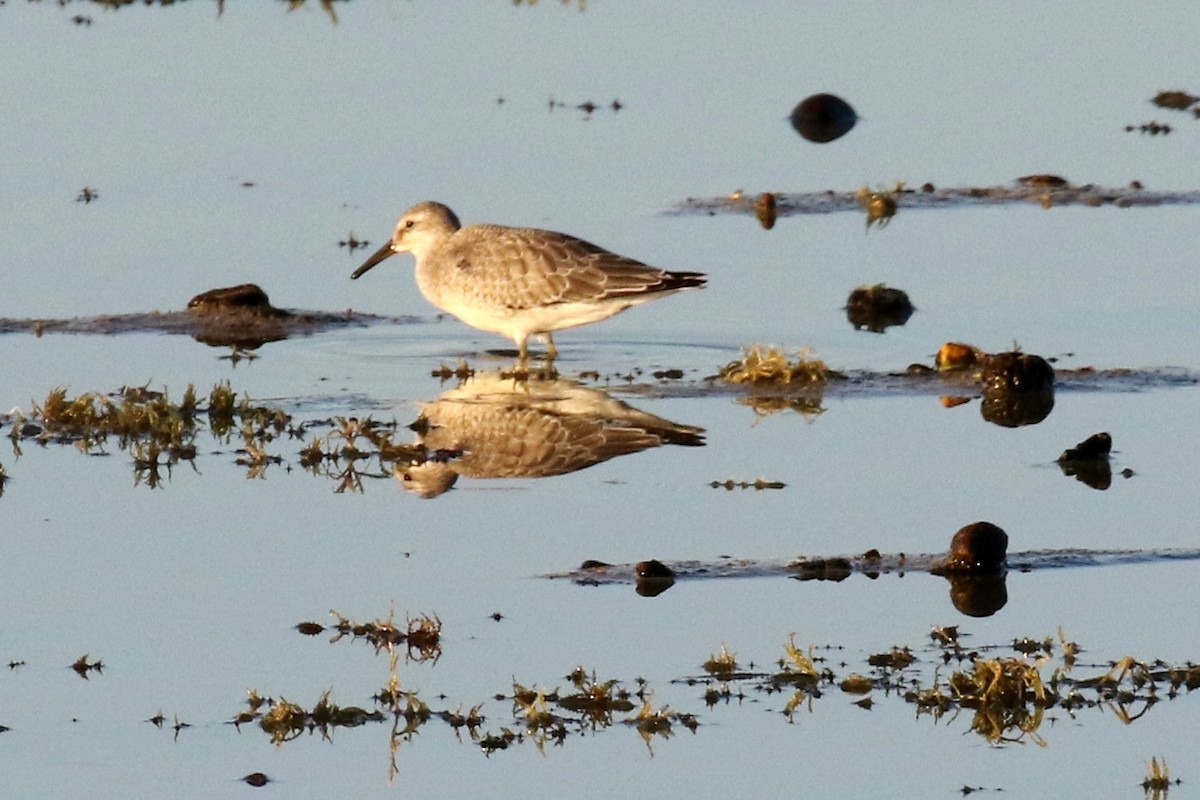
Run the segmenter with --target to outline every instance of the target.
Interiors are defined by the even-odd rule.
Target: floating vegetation
[[[103,661],[98,660],[91,662],[88,661],[88,654],[85,653],[69,666],[83,679],[88,679],[91,672],[102,674],[104,667]]]
[[[1138,125],[1126,125],[1124,129],[1127,132],[1139,132],[1143,134],[1148,134],[1152,136],[1163,135],[1167,135],[1171,133],[1173,129],[1171,125],[1152,120],[1152,121]]]
[[[281,697],[277,700],[268,700],[265,713],[253,707],[248,718],[243,714],[235,718],[234,723],[238,725],[256,718],[262,730],[270,736],[272,743],[278,746],[297,738],[305,733],[319,732],[324,739],[332,741],[333,729],[340,727],[358,727],[368,722],[382,722],[385,716],[378,710],[369,710],[356,706],[340,706],[330,700],[330,690],[325,690],[311,709],[306,709]],[[252,699],[258,695],[251,694]]]
[[[263,445],[288,429],[291,418],[280,409],[253,405],[245,396],[239,401],[227,381],[214,386],[206,406],[201,406],[193,386],[189,385],[179,403],[172,403],[166,391],[153,391],[146,386],[126,386],[112,394],[85,393],[71,398],[63,387],[51,391],[41,405],[35,403],[28,419],[18,412],[9,434],[18,457],[22,455],[19,444],[30,441],[45,447],[48,443],[71,443],[83,453],[103,452],[110,438],[116,438],[119,449],[128,451],[133,458],[135,485],[162,486],[161,468],[169,470],[180,461],[193,461],[197,453],[195,437],[207,427],[214,437],[227,441],[236,430],[243,437],[245,457],[238,461],[260,471],[266,464],[278,461],[264,452]]]
[[[338,241],[338,246],[346,248],[352,256],[356,250],[368,247],[371,243],[367,240],[359,240],[351,230],[346,239]]]
[[[364,420],[353,417],[336,417],[331,420],[331,431],[322,438],[313,439],[300,452],[300,464],[314,475],[332,478],[338,483],[335,492],[340,493],[350,490],[359,492],[363,491],[362,479],[365,474],[383,478],[393,473],[393,468],[425,460],[427,452],[423,446],[392,441],[398,427],[395,422],[385,423],[379,422],[368,416]]]
[[[437,378],[441,381],[444,382],[453,378],[460,381],[464,381],[474,376],[475,371],[466,360],[460,357],[458,358],[454,367],[450,367],[443,363],[440,363],[438,368],[431,372],[431,376]]]
[[[994,746],[1030,741],[1045,747],[1042,729],[1048,711],[1059,707],[1074,718],[1084,709],[1110,710],[1124,724],[1132,724],[1163,698],[1174,699],[1182,690],[1200,689],[1200,667],[1191,664],[1175,667],[1159,662],[1149,664],[1127,656],[1099,675],[1077,679],[1071,673],[1080,646],[1064,637],[1024,638],[1011,645],[1017,655],[989,655],[986,651],[1001,648],[994,646],[967,650],[961,643],[966,635],[956,627],[935,628],[930,638],[932,651],[922,656],[905,646],[866,656],[867,671],[856,670],[839,654],[838,661],[849,673],[838,676],[810,646],[806,652],[797,647],[794,634],[789,637],[775,672],[743,670],[725,647],[704,664],[705,675],[678,679],[676,683],[704,686],[706,703],[754,692],[770,695],[789,689],[793,692],[778,711],[792,723],[799,708],[815,714],[815,703],[831,688],[859,697],[875,692],[915,705],[919,716],[929,716],[937,723],[970,713],[970,730]],[[962,664],[943,677],[944,665]],[[869,709],[875,701],[855,703]],[[1061,662],[1051,669],[1056,653]],[[1027,643],[1036,648],[1025,653]]]
[[[75,201],[87,204],[99,198],[99,191],[88,186],[85,186],[79,193]]]
[[[1152,757],[1147,769],[1147,776],[1141,785],[1148,797],[1154,800],[1161,800],[1167,796],[1169,788],[1173,784],[1177,785],[1183,782],[1178,779],[1172,780],[1169,773],[1169,769],[1165,758]]]
[[[440,637],[442,624],[436,615],[423,614],[415,618],[406,618],[404,629],[396,624],[391,613],[387,618],[365,623],[356,623],[331,609],[330,613],[337,620],[333,628],[336,632],[330,642],[335,643],[348,636],[353,640],[364,639],[375,648],[377,653],[401,645],[406,645],[409,660],[419,662],[430,661],[435,664],[441,654]],[[301,626],[310,626],[314,623],[301,623],[295,627],[303,633]]]
[[[897,212],[897,196],[905,191],[903,183],[899,181],[893,189],[882,189],[875,191],[865,186],[856,191],[855,197],[859,205],[867,213],[866,226],[867,233],[874,224],[881,229],[887,226]]]
[[[722,381],[735,384],[770,385],[822,384],[833,375],[823,360],[809,357],[807,348],[801,351],[793,363],[785,354],[774,346],[766,347],[756,344],[743,351],[743,358],[730,362],[720,369],[717,378]]]
[[[712,488],[723,488],[727,490],[740,489],[754,489],[755,491],[770,490],[777,490],[785,488],[787,484],[779,481],[770,481],[759,478],[752,481],[736,481],[732,479],[728,479],[724,481],[711,481],[708,485]]]

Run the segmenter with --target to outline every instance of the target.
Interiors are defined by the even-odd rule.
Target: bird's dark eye
[[[405,224],[405,228],[409,228],[413,227],[415,221],[411,220],[407,220]]]

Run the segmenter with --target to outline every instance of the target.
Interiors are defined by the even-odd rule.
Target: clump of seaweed
[[[1172,780],[1169,773],[1169,769],[1165,758],[1152,757],[1147,770],[1147,777],[1141,784],[1147,796],[1153,800],[1161,800],[1167,796],[1171,784],[1179,785],[1182,781],[1178,779]]]
[[[93,661],[88,661],[88,654],[85,653],[69,666],[83,679],[88,679],[91,672],[102,674],[104,667],[103,662],[99,660]]]
[[[310,710],[283,698],[268,701],[267,711],[260,713],[256,708],[249,712],[252,718],[257,717],[261,729],[269,735],[273,744],[278,746],[297,738],[306,732],[311,734],[318,731],[324,740],[331,741],[334,729],[340,727],[350,728],[384,720],[384,715],[376,710],[369,711],[359,706],[340,706],[330,700],[331,690],[325,690]],[[234,719],[235,724],[249,721],[243,714]],[[258,694],[251,692],[251,704]]]
[[[730,362],[720,369],[717,378],[728,383],[759,385],[803,385],[822,384],[833,375],[823,360],[810,357],[808,349],[803,349],[793,363],[784,352],[774,346],[766,347],[756,344],[743,350],[743,358]]]
[[[881,229],[887,226],[897,212],[897,196],[907,192],[903,182],[897,182],[893,188],[872,190],[865,185],[856,191],[855,197],[860,207],[867,213],[866,228],[867,233],[874,224]]]
[[[723,488],[730,491],[734,489],[752,489],[756,491],[769,490],[778,490],[786,487],[786,483],[779,481],[772,481],[759,478],[751,481],[728,479],[724,481],[719,481],[713,480],[708,485],[712,488]]]
[[[84,453],[101,452],[111,437],[116,439],[119,449],[129,451],[134,463],[135,485],[161,486],[161,467],[169,470],[180,461],[192,462],[197,454],[195,436],[207,426],[214,436],[227,441],[235,429],[240,432],[245,442],[246,458],[238,461],[260,469],[269,463],[277,463],[279,458],[267,455],[262,446],[286,430],[292,418],[280,409],[254,405],[246,396],[239,400],[226,381],[213,387],[206,406],[201,406],[194,387],[189,384],[178,404],[171,401],[167,391],[150,390],[148,386],[125,386],[110,395],[90,392],[70,397],[62,386],[51,391],[41,404],[34,403],[29,420],[20,414],[9,434],[19,457],[22,441],[32,441],[43,446],[50,443],[70,443]]]
[[[362,479],[364,475],[391,476],[395,464],[417,462],[425,457],[424,448],[418,445],[394,442],[392,438],[398,427],[394,421],[390,423],[379,422],[369,416],[364,419],[341,417],[333,418],[331,431],[322,438],[315,438],[300,451],[300,463],[313,474],[334,478],[339,482],[335,492],[342,493],[348,490],[363,492]],[[372,468],[372,458],[377,462]]]
[[[415,618],[407,617],[403,630],[394,620],[394,609],[386,618],[364,623],[357,623],[343,616],[335,610],[330,610],[331,615],[335,617],[335,634],[330,641],[335,643],[348,635],[352,640],[365,639],[374,647],[377,653],[402,644],[406,646],[407,660],[419,662],[429,661],[436,663],[441,654],[440,636],[443,622],[435,615],[423,614]],[[314,623],[301,623],[296,626],[302,634],[312,629],[307,627]]]

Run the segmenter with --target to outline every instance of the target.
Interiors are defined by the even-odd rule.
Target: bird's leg
[[[558,352],[551,334],[545,334],[547,343],[547,359],[548,365],[552,363],[557,356]]]

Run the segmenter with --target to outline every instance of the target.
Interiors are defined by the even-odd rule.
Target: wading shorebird
[[[517,345],[521,362],[528,360],[527,338],[534,335],[545,339],[549,361],[558,355],[551,335],[556,331],[604,320],[626,309],[686,289],[704,287],[705,273],[665,271],[611,252],[570,235],[551,231],[480,224],[463,227],[448,206],[426,201],[407,210],[399,220],[391,240],[356,269],[351,277],[356,279],[393,254],[407,252],[414,254],[416,282],[423,296],[434,305],[474,327],[509,337]]]

